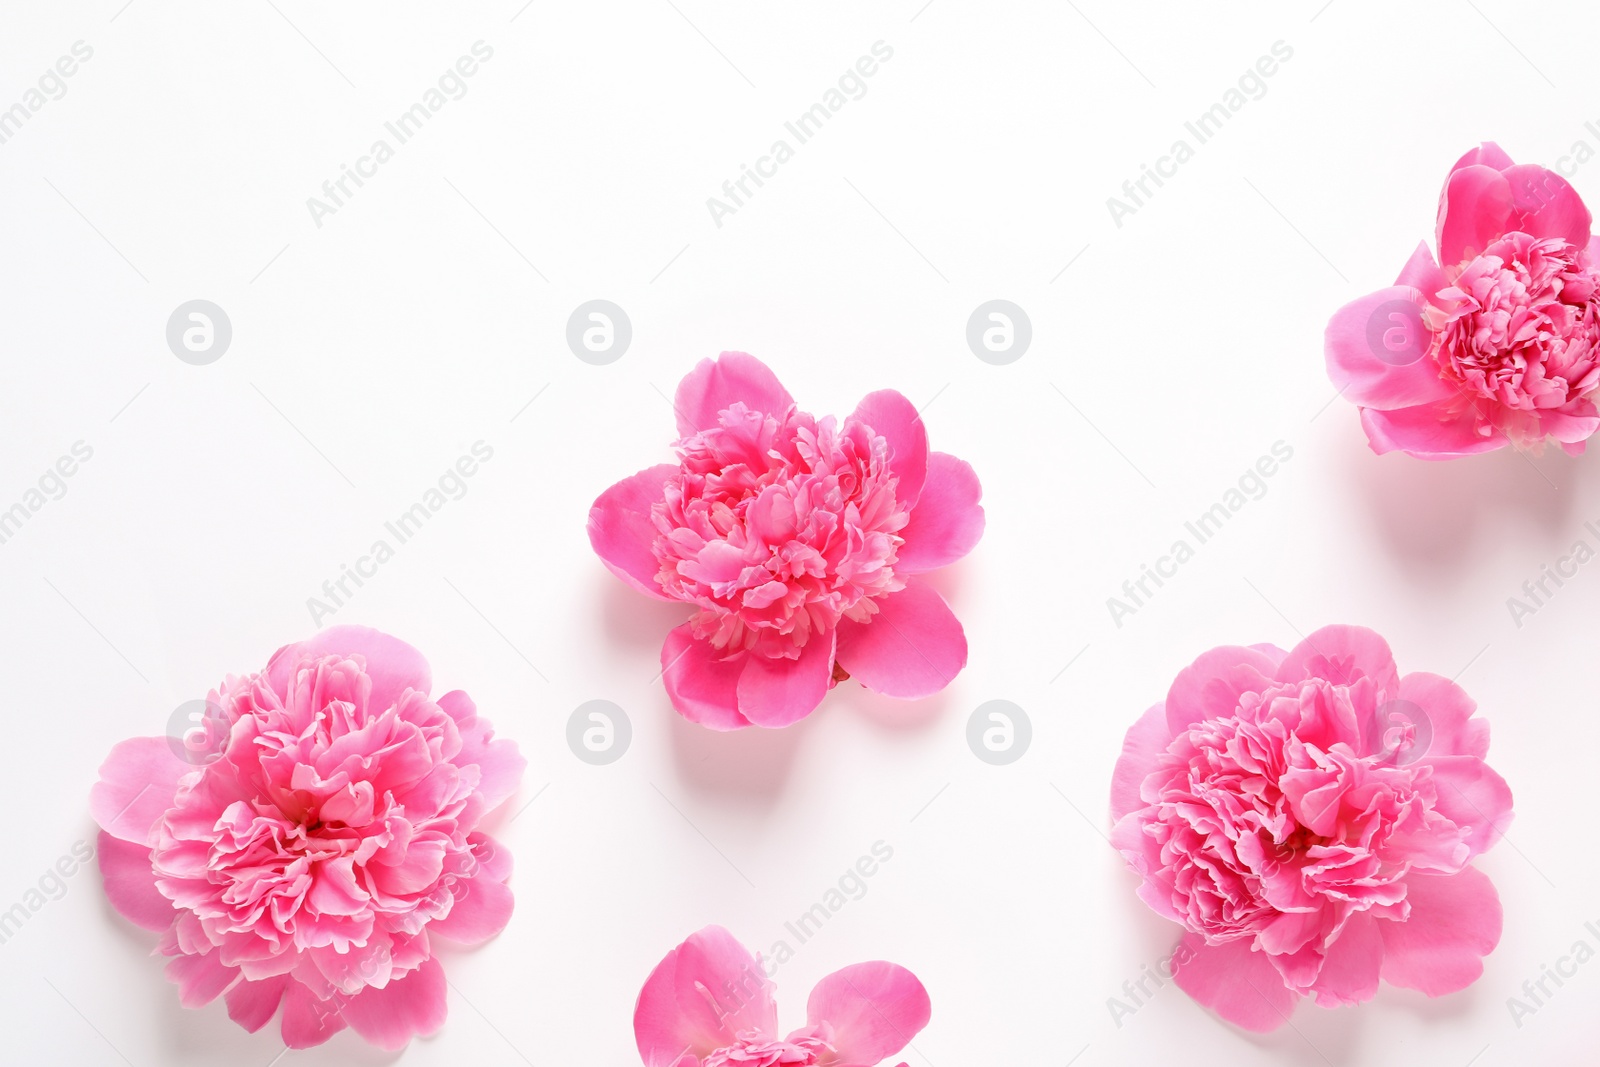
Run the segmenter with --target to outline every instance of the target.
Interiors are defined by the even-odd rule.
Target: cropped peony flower
[[[843,421],[801,412],[769,368],[749,355],[731,351],[697,365],[676,390],[679,462],[650,467],[612,486],[593,504],[587,525],[591,544],[608,568],[640,593],[693,606],[694,616],[668,634],[661,656],[664,682],[675,709],[691,720],[717,730],[787,726],[812,712],[835,682],[849,676],[887,697],[920,698],[943,689],[965,665],[968,647],[961,625],[939,593],[919,576],[966,556],[985,528],[978,480],[968,463],[929,449],[924,425],[909,399],[890,389],[869,394]]]
[[[430,667],[415,648],[375,630],[343,625],[277,651],[263,673],[228,678],[207,699],[224,735],[214,759],[198,766],[168,737],[137,737],[115,746],[90,794],[91,811],[101,827],[98,855],[108,898],[124,918],[161,935],[158,947],[185,1007],[198,1007],[224,995],[230,1018],[254,1033],[281,1011],[281,1038],[292,1049],[317,1045],[348,1025],[367,1041],[391,1051],[439,1029],[446,1015],[446,979],[433,951],[435,939],[472,945],[497,935],[513,911],[510,856],[476,826],[516,790],[525,764],[512,741],[500,740],[461,690],[432,699]]]
[[[1501,907],[1493,885],[1470,861],[1495,842],[1512,819],[1512,798],[1506,783],[1485,764],[1490,732],[1469,697],[1449,679],[1423,672],[1399,676],[1387,643],[1367,629],[1334,625],[1315,632],[1288,653],[1269,645],[1213,648],[1179,674],[1166,697],[1129,729],[1112,783],[1113,843],[1143,880],[1138,894],[1152,909],[1186,930],[1174,959],[1177,983],[1197,1000],[1242,1027],[1265,1032],[1285,1022],[1302,995],[1325,1007],[1357,1003],[1373,998],[1381,980],[1439,997],[1475,982],[1501,934]]]
[[[1437,223],[1438,263],[1423,243],[1391,286],[1351,302],[1334,315],[1325,334],[1329,377],[1360,409],[1362,423],[1374,452],[1399,450],[1424,459],[1444,459],[1511,446],[1538,451],[1547,437],[1577,455],[1600,424],[1593,394],[1600,381],[1600,247],[1590,233],[1591,213],[1561,175],[1537,165],[1517,165],[1495,144],[1487,143],[1466,153],[1453,167],[1441,195]]]
[[[777,1011],[765,966],[721,926],[709,926],[694,934],[667,954],[651,973],[639,995],[634,1016],[636,1044],[647,1067],[874,1067],[906,1047],[930,1020],[931,1006],[926,990],[910,971],[889,962],[866,962],[847,967],[821,978],[808,999],[806,1025],[781,1039],[777,1037]]]

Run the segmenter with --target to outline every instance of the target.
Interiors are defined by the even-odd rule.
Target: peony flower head
[[[806,1026],[778,1039],[777,1010],[765,965],[721,926],[709,926],[695,933],[668,953],[651,973],[639,995],[634,1016],[635,1042],[647,1067],[874,1067],[903,1049],[928,1023],[932,1010],[926,990],[910,971],[889,962],[866,962],[847,967],[821,978],[808,999]]]
[[[1199,1001],[1238,1025],[1264,1032],[1282,1024],[1303,995],[1329,1007],[1373,998],[1380,979],[1437,996],[1471,985],[1501,934],[1501,908],[1493,885],[1470,861],[1495,842],[1511,820],[1512,796],[1504,781],[1484,763],[1490,736],[1471,699],[1446,677],[1420,672],[1400,677],[1386,642],[1370,630],[1336,625],[1317,631],[1288,653],[1269,645],[1214,648],[1179,674],[1166,697],[1129,729],[1112,783],[1113,843],[1143,880],[1138,894],[1152,909],[1186,930],[1174,960],[1177,983]]]
[[[227,679],[206,701],[227,732],[212,760],[196,766],[170,738],[138,737],[115,746],[90,794],[91,811],[101,827],[98,852],[108,898],[124,918],[162,935],[158,946],[185,1007],[199,1007],[223,995],[232,1019],[254,1033],[281,1011],[281,1037],[293,1049],[319,1044],[348,1025],[372,1044],[391,1050],[438,1029],[446,1017],[445,978],[432,950],[435,939],[475,945],[499,933],[511,915],[510,856],[476,826],[517,788],[525,762],[512,742],[498,739],[463,691],[432,697],[429,665],[414,648],[375,630],[342,625],[277,651],[263,672]]]
[[[1426,459],[1444,459],[1511,446],[1538,451],[1547,437],[1577,455],[1600,424],[1593,394],[1600,380],[1600,252],[1590,234],[1591,215],[1574,189],[1557,173],[1535,165],[1516,165],[1498,146],[1489,142],[1465,154],[1452,169],[1441,196],[1437,224],[1438,261],[1421,245],[1392,285],[1348,304],[1334,315],[1325,333],[1329,378],[1360,407],[1362,424],[1375,452],[1398,450]]]
[[[803,413],[767,366],[747,354],[730,352],[698,364],[677,389],[678,463],[653,466],[611,487],[594,503],[587,526],[592,546],[610,570],[641,593],[693,606],[694,615],[668,635],[662,653],[663,679],[675,708],[686,717],[714,729],[787,726],[810,713],[837,681],[850,676],[883,695],[915,699],[942,690],[966,664],[966,641],[961,625],[941,596],[919,576],[962,558],[979,540],[984,526],[979,483],[969,464],[929,449],[924,425],[910,401],[892,389],[869,394],[845,420]]]

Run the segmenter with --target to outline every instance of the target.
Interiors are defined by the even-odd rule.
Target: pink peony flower
[[[1270,645],[1213,648],[1178,675],[1167,696],[1128,731],[1112,785],[1113,843],[1143,880],[1138,894],[1155,911],[1186,929],[1174,961],[1177,983],[1199,1001],[1240,1026],[1265,1032],[1282,1024],[1302,995],[1328,1007],[1372,999],[1381,979],[1437,997],[1475,982],[1501,933],[1501,907],[1492,883],[1469,862],[1493,844],[1511,820],[1512,795],[1504,781],[1484,763],[1490,736],[1471,699],[1448,678],[1420,672],[1400,677],[1386,642],[1368,629],[1334,625],[1316,632],[1287,653]]]
[[[694,606],[695,615],[668,635],[660,657],[669,697],[681,715],[714,729],[787,726],[809,714],[837,681],[849,676],[891,698],[919,698],[943,689],[966,664],[965,633],[944,599],[918,576],[962,558],[978,541],[985,525],[978,480],[968,463],[928,448],[925,428],[912,403],[892,389],[869,394],[843,422],[802,412],[766,365],[746,354],[729,352],[702,362],[680,383],[676,396],[679,463],[653,466],[611,487],[594,502],[587,525],[592,546],[610,570],[641,593]]]
[[[348,1025],[369,1042],[391,1051],[440,1028],[446,1015],[445,976],[432,951],[432,938],[474,945],[498,934],[512,913],[511,858],[477,827],[486,814],[516,791],[525,762],[512,742],[498,739],[463,691],[432,698],[429,665],[414,648],[375,630],[344,626],[278,650],[262,673],[229,678],[208,697],[228,733],[214,761],[195,767],[167,737],[134,738],[115,746],[90,794],[91,811],[100,825],[99,858],[108,898],[124,918],[162,935],[158,946],[185,1007],[199,1007],[223,994],[230,1017],[253,1033],[282,1009],[281,1037],[292,1049],[317,1045]]]
[[[1453,167],[1441,196],[1437,222],[1438,264],[1423,243],[1391,286],[1351,302],[1334,315],[1326,331],[1326,360],[1332,382],[1360,407],[1362,423],[1374,452],[1400,450],[1424,459],[1443,459],[1512,446],[1538,451],[1548,436],[1576,455],[1600,426],[1600,413],[1591,397],[1600,381],[1600,249],[1590,235],[1591,213],[1561,175],[1536,165],[1515,165],[1496,144],[1487,143],[1465,154]]]
[[[778,1040],[776,1007],[764,965],[723,928],[711,925],[694,934],[667,954],[651,973],[639,995],[634,1016],[636,1044],[647,1067],[874,1067],[903,1049],[930,1020],[931,1006],[926,990],[911,972],[888,962],[868,962],[846,967],[821,979],[808,998],[806,1026]]]

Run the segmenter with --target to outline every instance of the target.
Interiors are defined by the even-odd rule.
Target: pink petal
[[[679,471],[674,464],[660,464],[641,471],[611,486],[598,498],[590,509],[587,528],[591,546],[610,571],[636,590],[659,600],[670,600],[656,580],[660,565],[651,548],[658,533],[651,519],[651,505],[663,500],[665,483]]]
[[[1413,672],[1401,678],[1398,698],[1419,707],[1427,719],[1427,746],[1419,755],[1443,756],[1460,755],[1486,758],[1489,746],[1489,725],[1485,720],[1473,718],[1477,705],[1454,681],[1426,672]]]
[[[150,846],[126,842],[101,830],[97,840],[97,854],[107,897],[121,915],[142,928],[159,932],[170,928],[177,914],[172,902],[155,888]]]
[[[1479,433],[1479,415],[1470,407],[1452,413],[1437,405],[1424,405],[1388,411],[1365,408],[1361,409],[1361,420],[1372,450],[1378,454],[1401,450],[1414,457],[1428,460],[1445,459],[1491,451],[1504,447],[1509,443],[1503,433],[1491,429],[1486,433]]]
[[[479,865],[478,876],[489,878],[501,882],[508,881],[513,869],[513,859],[511,853],[494,839],[485,834],[476,832],[468,835],[468,842]]]
[[[431,669],[420,652],[405,642],[374,629],[358,626],[335,626],[321,632],[306,641],[280,648],[269,661],[267,672],[268,684],[281,699],[286,699],[293,682],[292,673],[304,660],[333,655],[345,658],[363,657],[365,673],[373,681],[368,703],[373,709],[382,710],[396,704],[407,687],[425,695],[431,691]]]
[[[785,727],[805,717],[818,706],[832,683],[835,642],[835,633],[813,634],[797,659],[771,659],[755,655],[747,655],[737,683],[738,711],[752,724],[768,728]]]
[[[927,477],[923,490],[907,524],[899,533],[905,542],[898,550],[895,571],[907,574],[923,573],[945,566],[962,558],[977,544],[985,528],[985,512],[979,504],[981,489],[977,476],[969,464],[949,454],[933,451],[929,456]]]
[[[1379,925],[1391,925],[1363,913],[1358,913],[1351,916],[1335,942],[1326,949],[1324,961],[1316,979],[1308,991],[1319,1006],[1334,1007],[1364,1002],[1376,995],[1384,956],[1384,945]]]
[[[1260,692],[1271,684],[1279,659],[1261,649],[1236,646],[1222,646],[1205,652],[1177,675],[1168,692],[1165,704],[1166,721],[1171,736],[1176,736],[1196,722],[1231,716],[1238,708],[1240,695],[1247,692]]]
[[[1115,766],[1111,791],[1111,811],[1113,823],[1119,821],[1125,816],[1146,806],[1140,795],[1140,786],[1154,769],[1173,737],[1168,727],[1164,704],[1155,704],[1129,728],[1123,742],[1121,754]]]
[[[1397,286],[1371,293],[1343,306],[1332,317],[1325,331],[1325,358],[1329,377],[1345,398],[1361,406],[1389,410],[1447,399],[1455,390],[1440,379],[1436,362],[1428,355],[1432,338],[1423,321],[1422,310],[1428,305],[1420,290]]]
[[[455,901],[449,914],[445,918],[432,920],[427,927],[428,932],[463,944],[476,945],[488,940],[502,931],[512,915],[514,900],[512,890],[502,882],[482,876],[456,883],[453,889]]]
[[[776,1033],[777,1017],[772,988],[761,963],[725,929],[712,925],[699,931],[671,950],[651,972],[639,994],[634,1016],[636,1044],[645,1064],[674,1063],[686,1052],[702,1057],[730,1043],[740,1032],[753,1031],[769,1038]]]
[[[289,1048],[302,1049],[322,1044],[347,1025],[340,1012],[341,999],[335,998],[324,1000],[317,998],[303,983],[290,979],[282,999],[283,1011],[280,1026],[282,1039]]]
[[[1394,284],[1397,287],[1417,289],[1430,303],[1436,303],[1437,294],[1450,284],[1425,241],[1420,243],[1402,269]]]
[[[741,655],[731,660],[722,659],[710,642],[695,638],[690,623],[685,623],[669,632],[663,646],[661,657],[663,681],[674,708],[687,719],[713,729],[726,731],[749,726],[751,722],[739,712],[737,692],[746,657]]]
[[[1468,151],[1451,167],[1452,172],[1468,166],[1479,165],[1487,166],[1495,170],[1502,171],[1514,165],[1512,159],[1495,142],[1486,141]]]
[[[1507,231],[1513,213],[1513,194],[1509,183],[1499,170],[1479,164],[1464,167],[1451,173],[1441,196],[1437,222],[1437,242],[1441,264],[1448,270],[1481,253],[1493,240]]]
[[[1409,920],[1379,923],[1385,949],[1382,978],[1395,986],[1415,989],[1435,997],[1463,989],[1482,976],[1482,958],[1497,946],[1502,930],[1502,907],[1490,878],[1471,866],[1454,875],[1427,875],[1414,872],[1406,879]]]
[[[1248,1030],[1263,1032],[1274,1030],[1288,1020],[1299,997],[1286,987],[1282,978],[1263,952],[1252,951],[1249,938],[1208,946],[1198,934],[1186,933],[1173,960],[1176,983],[1198,1002],[1216,1012],[1225,1019]]]
[[[1378,690],[1390,696],[1398,692],[1399,676],[1392,653],[1386,641],[1374,631],[1363,627],[1340,625],[1331,625],[1315,631],[1290,650],[1276,672],[1277,679],[1284,682],[1294,682],[1317,677],[1342,685],[1348,685],[1363,677],[1371,679]]]
[[[838,662],[853,678],[882,695],[905,699],[923,698],[944,689],[966,664],[968,647],[962,626],[940,594],[921,578],[911,576],[903,589],[877,601],[879,610],[867,624],[842,619],[838,629]]]
[[[914,405],[903,394],[891,389],[872,392],[861,400],[851,418],[862,422],[888,441],[891,451],[889,464],[898,481],[895,492],[896,500],[908,510],[916,507],[928,475],[929,449],[926,429]]]
[[[1503,778],[1475,756],[1431,756],[1420,761],[1417,766],[1431,766],[1437,794],[1436,809],[1459,825],[1472,829],[1466,841],[1474,856],[1488,850],[1513,821],[1512,793]]]
[[[248,1032],[255,1033],[267,1024],[277,1011],[290,979],[286,974],[258,981],[241,981],[226,992],[225,1001],[229,1017]]]
[[[167,738],[137,737],[117,743],[99,770],[100,780],[91,788],[89,800],[90,813],[103,830],[122,840],[138,844],[149,843],[154,825],[172,805],[179,780],[190,772],[199,769],[178,758]]]
[[[722,352],[716,360],[704,359],[679,383],[674,400],[679,434],[687,438],[697,431],[717,427],[720,412],[741,401],[749,410],[782,417],[793,405],[793,399],[771,370],[759,360],[744,352]]]
[[[931,1015],[931,1003],[923,985],[909,970],[891,963],[875,961],[851,965],[823,977],[814,988],[807,1002],[807,1021],[811,1027],[826,1026],[831,1029],[830,1043],[836,1048],[839,1067],[871,1067],[901,1050],[927,1025]]]
[[[224,966],[220,961],[221,952],[214,950],[208,954],[180,955],[171,959],[165,970],[167,978],[179,986],[179,1001],[185,1008],[200,1008],[222,995],[240,976],[239,968]]]
[[[1514,228],[1538,238],[1555,237],[1564,239],[1575,248],[1585,248],[1590,240],[1591,215],[1578,193],[1560,174],[1537,165],[1514,165],[1503,171],[1513,196]]]
[[[1565,445],[1582,445],[1600,429],[1600,417],[1593,402],[1584,399],[1569,402],[1562,410],[1544,410],[1539,413],[1539,428],[1542,433]]]
[[[392,1052],[403,1048],[413,1036],[430,1036],[441,1028],[447,1016],[446,979],[438,959],[430,958],[413,971],[381,988],[369,986],[343,1002],[341,1013],[347,1024],[369,1043]]]
[[[527,763],[515,743],[508,739],[496,739],[488,721],[477,716],[474,702],[460,689],[442,695],[436,703],[456,721],[462,740],[462,748],[453,761],[457,766],[476,764],[480,770],[479,792],[482,798],[484,811],[490,811],[516,793]]]

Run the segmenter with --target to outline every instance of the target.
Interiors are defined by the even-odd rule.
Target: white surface
[[[608,4],[340,5],[277,2],[22,5],[0,14],[0,109],[81,39],[95,54],[0,152],[4,386],[0,393],[0,504],[9,505],[79,439],[95,454],[0,552],[8,808],[0,908],[93,831],[85,800],[98,765],[118,738],[161,732],[172,708],[314,629],[305,603],[480,438],[495,458],[334,617],[390,630],[426,652],[441,687],[463,686],[530,760],[517,818],[499,831],[516,856],[517,915],[498,941],[446,961],[454,990],[446,1029],[402,1054],[405,1064],[633,1064],[632,1001],[652,965],[689,931],[716,921],[763,950],[880,839],[894,857],[777,975],[783,1025],[798,1025],[813,981],[843,964],[883,957],[911,967],[932,991],[934,1020],[904,1057],[915,1067],[997,1064],[1588,1064],[1600,962],[1588,964],[1518,1029],[1505,1003],[1600,920],[1592,823],[1600,569],[1587,568],[1519,629],[1505,601],[1600,519],[1600,458],[1498,454],[1441,466],[1373,454],[1323,373],[1321,330],[1337,305],[1389,282],[1430,225],[1444,169],[1480,138],[1547,165],[1594,133],[1596,11],[1576,3],[1049,4],[736,5],[684,0]],[[1333,1012],[1302,1005],[1291,1029],[1256,1038],[1228,1028],[1169,985],[1119,1028],[1106,1002],[1175,941],[1103,840],[1109,778],[1124,730],[1195,654],[1222,642],[1275,641],[1336,621],[1367,623],[1390,638],[1403,669],[1458,673],[1495,728],[1491,761],[1516,790],[1513,836],[1480,861],[1505,900],[1505,937],[1476,988],[1438,1001],[1386,987],[1370,1005]],[[677,718],[656,680],[659,641],[683,612],[636,596],[602,570],[583,534],[587,506],[611,481],[668,456],[671,389],[696,360],[730,347],[757,353],[811,411],[845,413],[871,388],[897,387],[927,409],[934,446],[969,459],[983,479],[989,531],[970,559],[939,578],[971,637],[971,665],[941,697],[904,707],[845,684],[805,723],[779,734],[708,735]],[[216,1005],[186,1012],[148,954],[154,939],[113,915],[90,867],[0,949],[0,1026],[7,1063],[266,1065],[280,1051],[276,1028],[248,1036]],[[1119,630],[1104,603],[1280,439],[1294,450],[1267,490]],[[427,127],[319,229],[304,204],[480,39],[495,53]],[[1144,208],[1116,228],[1104,204],[1281,39],[1294,57]],[[839,114],[719,229],[704,204],[881,39],[895,54]],[[233,320],[232,349],[209,367],[180,363],[162,336],[171,310],[193,297],[216,301]],[[634,747],[609,767],[580,764],[563,741],[567,715],[594,697],[628,709]],[[1035,742],[1011,767],[980,764],[964,742],[970,710],[999,697],[1028,709]],[[628,310],[633,346],[612,366],[586,366],[564,344],[568,313],[597,296]],[[1033,348],[1008,367],[980,363],[963,339],[968,314],[997,296],[1029,311]],[[387,1063],[349,1033],[280,1064]],[[1572,180],[1600,204],[1600,161]]]

